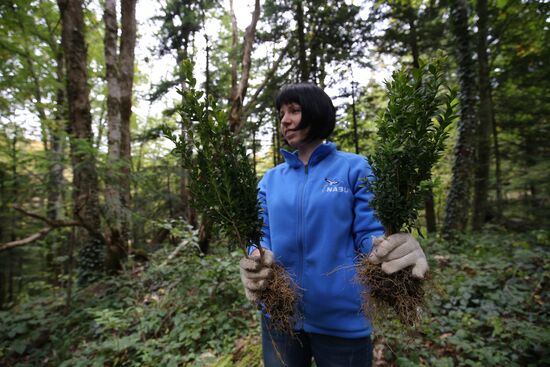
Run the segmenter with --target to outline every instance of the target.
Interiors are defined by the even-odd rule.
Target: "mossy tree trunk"
[[[471,180],[475,150],[474,143],[476,120],[475,106],[476,100],[476,75],[468,23],[469,17],[468,1],[464,0],[458,0],[452,4],[451,13],[452,29],[456,43],[456,47],[458,66],[458,75],[460,87],[459,99],[460,103],[460,118],[458,122],[458,135],[454,150],[454,161],[452,171],[452,179],[445,210],[445,217],[442,232],[445,238],[452,239],[456,234],[466,230],[468,219],[468,211],[470,206]]]
[[[488,25],[488,5],[487,0],[477,0],[477,10],[478,20],[477,24],[478,32],[478,45],[477,49],[479,80],[479,118],[477,138],[477,146],[474,195],[473,215],[472,226],[474,230],[480,230],[486,220],[488,205],[489,172],[490,162],[490,140],[493,118],[493,108],[492,104],[489,63],[487,49]]]
[[[62,26],[62,44],[65,57],[68,110],[68,120],[70,132],[71,158],[73,170],[73,214],[75,219],[85,224],[87,229],[93,229],[97,231],[101,226],[98,193],[98,178],[96,168],[96,161],[93,151],[90,104],[87,68],[87,50],[84,35],[84,21],[82,0],[58,0]],[[103,239],[95,233],[78,227],[77,236],[81,245],[79,260],[79,284],[85,284],[94,280],[104,269],[103,258],[104,246]]]

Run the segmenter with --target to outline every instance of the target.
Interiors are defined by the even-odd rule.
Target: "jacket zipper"
[[[308,169],[309,165],[305,164],[304,167],[304,171],[305,177],[302,184],[300,192],[300,197],[299,216],[300,214],[299,223],[299,242],[300,268],[298,280],[299,280],[299,286],[305,290],[303,282],[304,262],[304,255],[305,251],[304,246],[304,226],[305,228],[304,202],[305,190],[307,185],[308,177]],[[303,309],[301,313],[305,315],[305,309]],[[305,308],[305,303],[302,303],[302,308]],[[300,326],[303,327],[303,325]]]

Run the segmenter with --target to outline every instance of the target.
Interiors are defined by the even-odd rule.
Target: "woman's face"
[[[291,147],[297,149],[307,141],[307,137],[310,127],[298,130],[297,128],[301,121],[302,115],[301,107],[298,103],[294,103],[283,104],[280,109],[279,113],[281,128],[281,132],[284,138]]]

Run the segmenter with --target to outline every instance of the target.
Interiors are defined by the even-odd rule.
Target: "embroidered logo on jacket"
[[[327,183],[323,186],[322,192],[336,192],[345,193],[349,192],[349,188],[345,186],[343,186],[341,182],[336,179],[332,179],[326,178],[323,180]]]

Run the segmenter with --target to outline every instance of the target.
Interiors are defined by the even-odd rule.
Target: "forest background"
[[[449,129],[451,138],[441,162],[433,169],[434,184],[419,218],[419,231],[435,279],[425,323],[411,336],[391,319],[375,331],[375,365],[549,365],[550,191],[550,65],[550,4],[545,1],[493,0],[464,1],[366,1],[272,0],[241,2],[167,0],[156,3],[108,0],[4,0],[0,2],[0,356],[0,365],[118,365],[127,366],[187,365],[260,366],[257,315],[246,302],[237,276],[238,253],[228,252],[223,233],[216,233],[207,219],[199,217],[190,205],[187,174],[163,131],[186,135],[179,112],[184,100],[176,90],[186,90],[184,60],[192,60],[199,87],[228,112],[228,125],[249,151],[258,176],[281,161],[277,114],[272,103],[278,89],[287,82],[311,81],[325,88],[337,105],[338,123],[331,140],[341,149],[369,156],[376,141],[376,120],[387,104],[383,83],[395,69],[419,67],[423,59],[446,55],[446,83],[459,90],[460,117]]]

